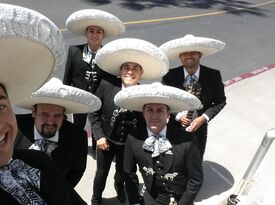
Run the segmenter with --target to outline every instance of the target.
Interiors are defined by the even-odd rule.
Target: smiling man
[[[24,148],[39,150],[45,153],[55,162],[70,184],[74,187],[80,180],[85,170],[86,166],[88,147],[88,141],[86,132],[67,120],[66,121],[65,114],[75,113],[92,112],[99,109],[101,105],[101,101],[94,95],[88,92],[71,86],[63,85],[61,81],[56,78],[52,78],[37,91],[33,92],[31,96],[17,103],[17,106],[27,109],[32,110],[32,114],[26,114],[16,115],[18,123],[18,126],[23,135],[27,137],[33,144],[29,147]]]
[[[104,72],[95,62],[95,55],[103,47],[103,39],[111,37],[115,37],[125,32],[125,27],[120,19],[110,13],[101,10],[93,9],[83,9],[85,10],[80,10],[73,13],[67,18],[66,25],[68,30],[74,34],[86,37],[86,43],[78,45],[72,45],[69,47],[63,82],[66,85],[70,85],[90,92],[94,94],[99,86],[101,79],[108,78],[110,77],[108,73]],[[73,116],[73,123],[82,129],[84,129],[87,121],[87,113],[75,113]],[[96,146],[94,138],[92,137],[93,141],[92,147],[95,151]]]
[[[214,39],[194,36],[189,34],[181,38],[172,40],[167,42],[160,46],[160,47],[166,54],[170,60],[180,59],[182,65],[178,67],[170,69],[168,73],[162,78],[162,83],[171,86],[185,90],[193,94],[201,100],[203,107],[195,111],[190,112],[186,111],[177,113],[172,117],[170,122],[173,124],[196,134],[198,138],[198,144],[201,156],[203,158],[205,152],[207,137],[208,123],[223,109],[226,104],[226,98],[224,88],[220,71],[200,64],[201,58],[211,55],[223,49],[225,45],[224,42]]]

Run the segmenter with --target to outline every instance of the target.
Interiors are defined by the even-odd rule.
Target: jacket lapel
[[[152,152],[150,152],[142,148],[145,156],[145,158],[148,164],[148,167],[153,167],[153,159],[151,155],[152,155]],[[143,130],[141,136],[145,137],[143,138],[141,147],[143,147],[143,145],[145,141],[148,137],[148,133],[146,128],[144,129]]]
[[[172,149],[171,150],[173,154],[165,154],[164,157],[164,173],[167,173],[170,169],[174,161],[174,153],[173,151],[174,147],[172,143],[172,140],[170,140],[173,136],[174,138],[171,128],[170,130],[168,125],[167,130],[166,136],[167,138],[170,142],[172,146]]]

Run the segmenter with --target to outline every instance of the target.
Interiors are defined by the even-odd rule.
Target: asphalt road
[[[32,0],[1,0],[1,3],[9,3],[24,6],[35,10],[45,15],[53,21],[63,32],[67,48],[70,45],[85,42],[85,39],[67,32],[65,25],[66,19],[71,13],[80,9],[85,9],[90,8],[101,9],[112,13],[120,18],[126,25],[126,33],[120,37],[129,37],[140,38],[151,42],[159,46],[166,41],[181,37],[189,33],[194,35],[215,38],[226,42],[226,47],[222,52],[202,59],[202,63],[208,66],[222,70],[221,71],[224,81],[231,79],[244,73],[250,72],[260,67],[274,63],[275,43],[274,39],[275,27],[275,1],[261,0],[240,1],[216,0],[199,0],[197,1],[191,0],[116,0]],[[63,79],[64,65],[54,74],[59,78]],[[172,67],[179,65],[180,61],[174,61],[170,63]],[[106,39],[105,43],[111,40],[113,39]]]

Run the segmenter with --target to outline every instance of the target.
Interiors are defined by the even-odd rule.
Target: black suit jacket
[[[95,82],[92,81],[92,78],[89,80],[85,78],[86,74],[86,71],[91,71],[92,69],[90,65],[84,61],[83,60],[83,50],[85,45],[87,45],[88,44],[84,44],[80,45],[73,45],[69,47],[69,48],[65,70],[63,81],[64,85],[69,85],[94,93],[99,85],[102,78],[106,78],[110,77],[111,74],[108,73],[99,68],[96,64],[95,68],[97,71],[97,81]]]
[[[220,71],[201,65],[200,66],[200,72],[198,81],[201,85],[201,95],[200,99],[203,105],[202,109],[198,111],[199,116],[204,113],[209,117],[209,120],[213,119],[223,108],[226,104],[226,99],[224,89],[224,87],[221,76]],[[168,73],[162,78],[162,83],[171,86],[183,89],[183,83],[185,78],[184,73],[183,66],[181,66],[176,68],[170,69]]]
[[[114,99],[115,95],[121,90],[122,84],[121,78],[118,78],[114,76],[112,78],[106,79],[102,79],[100,85],[95,94],[101,101],[102,103],[100,110],[88,114],[89,121],[91,122],[91,126],[93,131],[93,137],[97,140],[104,136],[116,142],[120,142],[119,141],[118,137],[114,135],[119,135],[123,138],[126,138],[128,136],[124,132],[131,132],[132,127],[137,127],[140,125],[144,124],[144,120],[141,112],[137,112],[133,111],[130,115],[125,116],[121,120],[120,108],[114,104]],[[135,118],[136,121],[135,125],[128,125],[128,120],[131,120]],[[125,139],[121,141],[125,142]]]
[[[15,151],[14,156],[13,154],[13,159],[20,159],[32,167],[39,169],[41,173],[40,182],[40,189],[39,194],[41,198],[45,201],[47,205],[84,205],[86,204],[72,187],[72,186],[67,183],[65,179],[62,175],[59,170],[47,155],[39,151],[33,150],[22,150],[18,151]],[[0,188],[0,198],[1,204],[6,205],[19,205],[19,203],[5,191]]]
[[[87,135],[86,131],[80,129],[70,122],[64,119],[62,125],[59,131],[59,137],[58,146],[52,153],[52,159],[60,169],[68,181],[72,186],[76,186],[80,180],[86,168],[87,155],[88,151],[88,142]],[[31,114],[25,114],[23,115],[16,115],[18,126],[23,135],[27,137],[33,144],[34,140],[34,120]],[[28,147],[25,148],[28,149]]]
[[[190,133],[186,132],[179,128],[168,125],[166,135],[172,146],[173,155],[164,155],[164,173],[179,173],[173,180],[166,180],[172,190],[177,194],[182,194],[182,196],[178,202],[179,205],[191,205],[203,182],[203,174],[201,157],[197,148],[193,141],[196,138]],[[135,137],[129,135],[125,146],[124,155],[124,170],[126,174],[126,183],[128,186],[127,192],[130,203],[138,203],[139,199],[137,187],[135,186],[136,182],[135,183],[136,164],[138,164],[139,170],[143,177],[146,188],[149,192],[153,191],[153,182],[154,176],[146,173],[143,167],[149,168],[153,168],[153,161],[151,155],[152,153],[143,149],[143,145],[148,135],[146,127],[141,128],[143,129],[138,129],[134,132],[137,133]]]

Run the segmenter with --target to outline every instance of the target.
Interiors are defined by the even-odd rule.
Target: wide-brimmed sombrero
[[[143,111],[143,105],[151,103],[158,103],[168,105],[172,113],[173,112],[179,112],[189,110],[201,109],[202,105],[199,99],[193,95],[185,91],[171,86],[167,86],[157,82],[150,84],[146,84],[133,86],[123,89],[117,93],[114,99],[115,104],[119,107],[124,108],[130,110],[139,111]]]
[[[30,97],[24,99],[16,105],[16,106],[31,110],[34,105],[42,103],[48,104],[52,104],[61,106],[65,108],[65,114],[78,113],[84,113],[93,112],[100,109],[101,105],[101,100],[97,97],[89,92],[85,91],[81,89],[66,85],[64,85],[60,79],[53,77],[38,90],[32,93]]]
[[[192,51],[198,51],[202,53],[202,56],[206,56],[214,54],[219,51],[220,51],[225,47],[225,43],[221,41],[215,39],[202,37],[197,37],[193,35],[189,34],[181,38],[175,39],[167,42],[161,45],[160,47],[168,57],[170,60],[179,59],[181,53]]]
[[[1,65],[0,72],[0,81],[7,89],[11,103],[13,104],[20,99],[30,95],[34,91],[40,87],[44,83],[45,83],[56,66],[60,64],[64,61],[66,52],[64,40],[62,34],[55,24],[50,20],[48,18],[37,12],[23,7],[7,4],[0,4],[0,61]]]
[[[95,59],[96,63],[99,67],[105,71],[114,75],[119,76],[120,72],[121,65],[127,62],[132,62],[137,63],[142,66],[144,72],[140,79],[154,79],[164,76],[168,71],[169,65],[169,61],[167,57],[162,50],[153,44],[147,41],[139,39],[131,38],[123,38],[121,39],[113,40],[102,47],[97,53]]]
[[[105,37],[117,36],[125,32],[125,27],[121,20],[115,16],[107,12],[101,10],[93,9],[83,9],[85,10],[80,10],[73,13],[67,18],[66,25],[67,29],[71,32],[80,35],[84,35],[86,29],[90,26],[97,26],[103,28],[105,33]]]

